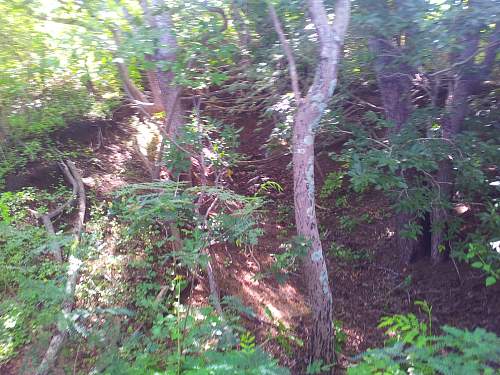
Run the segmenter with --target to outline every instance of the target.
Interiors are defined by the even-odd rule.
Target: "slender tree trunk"
[[[394,124],[394,129],[388,129],[389,132],[398,133],[403,127],[412,111],[412,107],[410,93],[412,87],[411,80],[411,74],[413,70],[410,66],[396,61],[403,52],[394,47],[390,41],[380,36],[371,38],[369,44],[370,51],[375,55],[375,70],[377,77],[378,87],[380,91],[386,118]]]
[[[170,128],[166,130],[171,137],[175,138],[178,134],[184,123],[184,111],[181,100],[178,99],[182,92],[182,87],[174,83],[175,73],[171,70],[164,70],[164,68],[159,67],[156,72],[159,91],[161,92],[162,103],[164,108],[171,111],[167,116],[173,116],[170,124]],[[164,9],[160,11],[165,5],[163,0],[153,0],[152,2],[158,13],[153,16],[154,20],[154,26],[161,34],[159,41],[159,45],[155,53],[154,58],[155,62],[167,62],[174,63],[177,58],[177,54],[178,46],[176,38],[173,32],[173,26],[170,13]]]
[[[464,121],[469,111],[468,100],[474,87],[479,86],[482,78],[481,69],[486,76],[490,67],[478,67],[470,57],[476,54],[480,38],[479,29],[465,35],[462,41],[463,49],[452,61],[453,65],[457,62],[466,61],[466,63],[459,64],[453,71],[455,77],[448,92],[444,116],[441,122],[441,136],[451,144],[460,132]],[[454,182],[452,163],[449,158],[445,158],[439,162],[436,175],[437,185],[437,200],[433,205],[431,216],[432,233],[431,238],[431,256],[433,263],[438,263],[444,260],[446,247],[445,242],[447,225],[449,221],[449,212],[444,206],[447,202],[451,202]],[[489,58],[489,54],[496,54],[496,49],[487,51],[485,62]],[[497,35],[498,29],[493,35]]]
[[[315,209],[314,154],[314,130],[312,124],[319,122],[322,114],[321,109],[306,102],[299,106],[295,119],[293,142],[294,201],[296,226],[298,235],[310,241],[310,247],[308,253],[303,262],[303,273],[305,277],[312,313],[313,328],[310,337],[311,360],[322,360],[326,363],[333,363],[335,359],[333,347],[334,332],[332,323],[333,319],[333,309],[332,294],[330,289],[328,273],[319,234]]]
[[[333,304],[326,264],[319,235],[315,207],[314,158],[314,145],[315,133],[325,109],[336,87],[338,64],[350,16],[350,0],[336,0],[335,19],[333,24],[329,23],[327,13],[321,0],[308,0],[308,8],[319,37],[319,60],[313,83],[304,99],[301,95],[293,54],[274,9],[270,6],[271,15],[275,28],[288,60],[293,90],[298,107],[294,119],[293,150],[294,205],[297,234],[309,242],[308,252],[303,261],[303,267],[312,315],[313,325],[309,343],[310,357],[312,361],[319,360],[326,364],[331,364],[335,361],[333,322]]]
[[[163,107],[161,90],[158,79],[157,72],[153,70],[147,70],[146,73],[147,80],[154,104],[155,112],[165,111],[165,108]]]
[[[116,66],[125,91],[129,97],[135,101],[142,103],[147,103],[148,101],[147,97],[142,93],[142,91],[137,88],[131,79],[128,73],[128,69],[124,62],[116,62]]]

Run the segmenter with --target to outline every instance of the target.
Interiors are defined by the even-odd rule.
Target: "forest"
[[[500,0],[0,0],[0,375],[94,374],[125,375],[295,374],[466,375],[500,373],[500,35]]]

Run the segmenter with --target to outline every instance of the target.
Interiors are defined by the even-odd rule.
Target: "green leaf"
[[[487,277],[485,281],[485,285],[488,287],[493,285],[496,284],[497,280],[494,276],[490,276],[488,277]]]

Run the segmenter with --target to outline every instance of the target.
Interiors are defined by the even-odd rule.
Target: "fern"
[[[494,374],[500,363],[500,338],[493,333],[478,328],[473,331],[464,330],[454,327],[442,326],[443,335],[437,336],[425,336],[425,346],[418,345],[414,342],[397,341],[394,345],[381,349],[368,350],[362,357],[360,363],[348,369],[348,374],[354,375],[375,374],[383,374],[394,375],[411,373],[412,374],[440,374],[449,375],[484,374]]]

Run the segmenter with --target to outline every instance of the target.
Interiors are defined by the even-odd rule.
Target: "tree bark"
[[[333,322],[333,304],[327,268],[320,239],[315,209],[314,158],[314,143],[315,133],[325,109],[336,87],[338,64],[350,16],[350,0],[338,0],[335,9],[335,21],[331,26],[322,0],[308,0],[308,8],[319,38],[319,61],[313,82],[305,98],[301,98],[293,56],[276,16],[272,14],[276,29],[288,58],[292,81],[298,107],[294,118],[293,149],[294,204],[297,233],[311,244],[303,261],[303,269],[312,314],[313,328],[310,336],[309,351],[311,361],[319,360],[326,364],[331,364],[335,361]]]
[[[294,198],[295,218],[298,235],[310,241],[310,246],[306,257],[303,262],[303,271],[308,291],[308,295],[311,306],[313,326],[310,338],[310,352],[311,360],[323,360],[325,364],[334,362],[333,339],[334,335],[332,327],[333,313],[333,305],[327,269],[319,234],[315,208],[314,161],[314,130],[311,124],[319,122],[322,114],[320,108],[311,106],[309,102],[299,105],[295,119],[293,142],[293,158]]]
[[[171,109],[167,115],[172,117],[169,129],[165,129],[172,138],[176,138],[184,123],[184,111],[181,100],[176,100],[182,94],[182,87],[174,83],[175,73],[170,69],[166,70],[160,66],[156,72],[158,80],[158,87],[161,93],[162,102],[164,109]],[[154,21],[154,25],[161,34],[159,40],[159,44],[154,55],[154,61],[164,63],[175,63],[177,56],[178,44],[175,36],[173,33],[173,26],[170,13],[165,8],[164,0],[153,0],[151,4],[158,10],[158,14],[153,15]],[[160,13],[159,9],[163,9]]]
[[[441,135],[443,139],[452,142],[460,132],[464,121],[469,110],[468,99],[471,93],[471,89],[480,82],[480,77],[479,73],[476,69],[473,59],[467,59],[476,53],[479,43],[479,31],[472,32],[464,37],[463,44],[465,47],[456,58],[460,61],[468,61],[452,72],[455,74],[454,81],[448,92],[445,108],[445,114],[441,123]],[[431,224],[432,228],[431,239],[431,257],[434,264],[439,263],[445,259],[445,249],[446,229],[449,218],[449,211],[443,206],[452,199],[452,191],[454,178],[452,164],[450,158],[445,158],[439,162],[436,177],[438,190],[436,194],[437,200],[433,205],[431,213]]]
[[[454,181],[452,162],[449,158],[445,158],[438,163],[438,170],[436,175],[436,179],[438,187],[437,196],[437,201],[433,206],[431,213],[432,234],[431,235],[431,256],[433,263],[439,263],[445,259],[445,249],[446,227],[449,220],[449,212],[444,206],[452,197],[453,180]],[[449,92],[445,110],[446,114],[442,122],[442,138],[449,141],[453,141],[460,132],[464,120],[469,110],[468,103],[468,99],[470,92],[470,87],[469,82],[458,76]]]
[[[175,75],[172,70],[159,66],[156,70],[148,72],[148,79],[153,96],[155,102],[161,101],[162,106],[166,112],[166,115],[162,131],[162,139],[159,153],[157,163],[161,163],[161,159],[164,151],[164,147],[165,139],[163,134],[167,134],[169,139],[175,140],[179,134],[185,122],[185,110],[180,99],[182,92],[182,87],[174,83]],[[151,58],[155,63],[176,63],[178,46],[173,30],[171,15],[165,7],[164,0],[153,0],[152,5],[156,10],[153,14],[147,0],[141,0],[140,2],[146,21],[150,27],[156,29],[160,34],[158,45],[154,54]],[[153,175],[154,179],[159,179],[160,165],[156,165],[153,171]]]
[[[284,32],[280,21],[273,5],[269,3],[268,7],[271,17],[273,24],[287,59],[289,67],[289,72],[291,80],[292,88],[297,103],[300,102],[301,94],[299,84],[299,79],[298,75],[295,61],[292,49],[286,37]]]
[[[410,91],[412,87],[411,80],[411,74],[413,70],[410,66],[397,60],[402,58],[403,51],[392,45],[391,41],[380,36],[369,39],[369,49],[375,56],[374,66],[377,78],[378,86],[380,91],[386,118],[394,124],[394,129],[388,129],[390,133],[398,133],[402,128],[406,122],[412,110]]]

